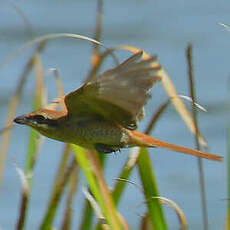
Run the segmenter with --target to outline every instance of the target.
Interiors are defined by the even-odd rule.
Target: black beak
[[[25,115],[21,115],[23,116],[19,116],[14,119],[14,122],[18,124],[27,124],[27,119]]]

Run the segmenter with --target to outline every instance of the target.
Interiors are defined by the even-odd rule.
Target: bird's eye
[[[33,115],[33,120],[37,121],[38,122],[42,122],[46,120],[44,116],[40,115],[35,115],[34,117]]]

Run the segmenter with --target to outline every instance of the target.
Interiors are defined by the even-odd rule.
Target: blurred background
[[[230,34],[219,23],[230,24],[230,2],[219,0],[203,0],[183,1],[179,0],[169,1],[131,0],[127,1],[104,1],[103,12],[102,42],[109,47],[120,45],[130,45],[135,46],[159,57],[159,61],[172,79],[179,94],[189,95],[185,49],[189,42],[193,45],[194,69],[197,101],[207,109],[207,113],[200,111],[198,115],[200,129],[208,142],[210,152],[226,156],[226,129],[229,112],[226,107],[229,99],[230,49]],[[0,63],[8,55],[21,45],[32,38],[27,32],[20,9],[27,18],[32,29],[34,37],[49,33],[75,33],[91,37],[94,33],[96,13],[96,1],[83,0],[75,1],[21,1],[17,2],[1,0],[0,15]],[[196,158],[160,149],[151,149],[151,159],[156,174],[160,195],[173,200],[181,206],[188,220],[189,229],[201,229],[202,223],[200,192]],[[86,42],[68,39],[57,39],[49,42],[41,55],[45,73],[51,68],[56,68],[61,76],[66,94],[81,85],[89,70],[92,45]],[[18,215],[21,190],[21,184],[13,162],[24,168],[29,128],[16,126],[13,130],[12,140],[6,162],[2,187],[0,193],[0,229],[13,229]],[[60,158],[63,144],[54,140],[46,139],[34,170],[34,178],[27,229],[37,229],[41,221],[46,205]],[[227,182],[226,157],[224,162],[220,163],[203,160],[205,175],[209,224],[210,230],[223,229],[226,214]],[[0,68],[1,81],[0,86],[0,127],[4,127],[9,100],[14,91],[21,72],[33,49],[31,47],[5,66]],[[194,138],[171,105],[159,122],[151,135],[166,141],[190,147],[195,147]],[[138,229],[139,218],[145,212],[144,197],[134,186],[128,185],[118,208],[130,224],[131,229]],[[107,164],[105,170],[106,180],[109,186],[113,186],[116,177],[129,153],[125,149],[120,153],[107,155]],[[140,123],[139,129],[144,130],[154,110],[168,98],[160,82],[152,90],[152,96],[146,107],[146,119]],[[33,72],[26,85],[17,115],[30,112],[32,107],[34,77]],[[76,196],[73,208],[74,218],[72,227],[77,226],[81,216],[79,212],[84,197],[80,189]],[[57,96],[57,89],[54,79],[50,76],[46,78],[48,97],[50,101]],[[167,221],[170,229],[178,229],[178,221],[174,212],[166,208]],[[131,54],[120,50],[117,54],[121,62]],[[103,66],[102,71],[115,65],[109,58]],[[136,183],[140,183],[135,169],[130,179]],[[58,216],[62,213],[61,208],[55,220],[55,226],[59,226],[60,220]],[[87,186],[83,176],[79,186]]]

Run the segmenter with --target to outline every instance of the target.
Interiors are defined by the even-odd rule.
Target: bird
[[[151,89],[156,82],[160,80],[158,74],[161,66],[152,65],[156,61],[157,57],[153,56],[143,59],[143,51],[139,51],[115,67],[99,75],[92,80],[84,84],[79,88],[62,97],[58,102],[65,106],[62,110],[47,108],[41,108],[35,111],[19,116],[14,119],[15,123],[31,127],[36,130],[41,134],[45,136],[62,142],[75,144],[83,147],[87,149],[95,150],[101,153],[112,153],[124,148],[128,148],[137,146],[142,147],[160,147],[178,152],[216,161],[221,161],[222,157],[214,154],[165,142],[148,135],[141,132],[137,131],[138,123],[144,116],[144,106],[149,98]]]

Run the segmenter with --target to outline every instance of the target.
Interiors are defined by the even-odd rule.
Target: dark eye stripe
[[[44,117],[45,116],[39,115],[33,115],[35,116],[31,117],[33,121],[34,121],[38,124],[45,124],[51,127],[55,127],[57,126],[57,122],[56,120],[52,120]]]
[[[34,115],[32,119],[40,123],[44,122],[46,120],[44,116],[40,115],[35,115],[35,117]]]

